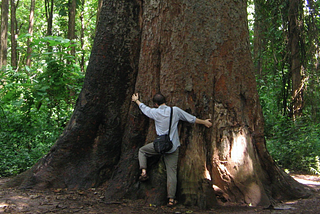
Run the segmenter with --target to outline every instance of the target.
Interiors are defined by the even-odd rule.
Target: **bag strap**
[[[170,133],[172,121],[173,109],[174,108],[170,107],[171,108],[170,119],[169,129],[168,136],[170,136]]]

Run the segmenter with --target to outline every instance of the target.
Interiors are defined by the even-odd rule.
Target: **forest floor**
[[[151,204],[147,204],[142,200],[126,200],[114,202],[105,202],[103,187],[82,191],[76,190],[58,189],[44,190],[46,191],[34,190],[5,189],[1,186],[11,178],[0,178],[0,213],[25,213],[29,214],[42,213],[90,213],[94,214],[103,213],[117,213],[129,214],[137,213],[141,214],[162,213],[171,213],[176,214],[185,213],[200,214],[198,213],[211,214],[216,214],[221,213],[225,214],[238,213],[267,213],[278,214],[297,213],[301,214],[308,213],[320,213],[320,176],[302,175],[291,175],[297,180],[312,189],[314,193],[310,198],[283,202],[277,205],[272,209],[267,209],[263,207],[254,207],[224,206],[220,206],[210,210],[201,210],[195,207],[187,207],[178,204],[173,208],[169,208],[165,206],[155,206]]]

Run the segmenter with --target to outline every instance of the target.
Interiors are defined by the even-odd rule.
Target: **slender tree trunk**
[[[263,33],[265,29],[264,26],[264,19],[265,17],[263,11],[264,10],[263,5],[264,1],[256,0],[254,2],[255,7],[254,20],[254,45],[253,43],[254,48],[253,52],[254,66],[255,72],[260,78],[262,74],[263,54],[263,44],[264,42]]]
[[[319,57],[314,57],[320,55],[320,48],[318,44],[319,44],[320,28],[318,24],[317,26],[317,17],[319,16],[320,12],[317,5],[314,0],[309,0],[308,3],[309,10],[309,14],[307,17],[306,23],[305,23],[308,27],[308,32],[307,36],[309,43],[310,46],[308,50],[306,50],[307,56],[310,60],[309,69],[312,71],[307,75],[311,78],[310,79],[308,87],[312,94],[313,93],[317,93],[319,86],[320,78],[319,80],[320,68],[320,64]],[[309,106],[311,106],[311,112],[312,118],[320,118],[318,109],[317,105],[318,101],[317,99],[309,99],[308,102]]]
[[[178,178],[179,183],[177,196],[180,203],[208,208],[216,205],[215,192],[218,188],[224,192],[225,199],[231,202],[250,205],[268,205],[275,200],[280,200],[305,197],[311,195],[304,187],[277,167],[267,151],[264,138],[263,119],[257,91],[249,46],[246,6],[246,2],[229,0],[215,1],[200,0],[196,1],[180,0],[148,1],[104,0],[96,36],[83,88],[78,100],[72,117],[63,134],[48,154],[31,169],[6,185],[16,184],[22,187],[45,188],[52,187],[87,188],[105,183],[107,187],[105,194],[107,200],[144,198],[147,203],[162,204],[166,202],[166,175],[162,162],[155,158],[149,160],[148,168],[150,179],[147,183],[139,183],[138,178],[140,173],[137,158],[138,149],[155,138],[154,123],[145,117],[135,104],[131,104],[131,95],[134,91],[141,93],[141,101],[148,105],[152,105],[151,99],[154,93],[161,91],[167,98],[167,104],[178,106],[199,118],[212,117],[213,128],[209,129],[199,126],[181,122],[179,127],[181,144]]]
[[[288,18],[289,24],[288,29],[289,27],[289,41],[288,46],[289,44],[290,62],[290,70],[292,81],[292,107],[291,114],[294,120],[298,117],[302,115],[304,99],[303,98],[303,93],[305,86],[304,87],[303,77],[304,67],[302,61],[302,51],[303,45],[301,37],[302,21],[301,17],[300,17],[303,12],[302,1],[298,0],[289,0],[289,13]]]
[[[75,39],[75,22],[76,10],[76,6],[77,0],[69,0],[69,14],[68,31],[68,37],[71,41]],[[75,47],[72,47],[71,50],[71,55],[75,56]],[[73,42],[70,43],[73,44]]]
[[[8,25],[9,7],[9,0],[2,0],[1,11],[1,34],[0,57],[0,69],[4,66],[8,65],[7,64],[7,48],[8,30]]]
[[[81,0],[83,1],[81,2],[82,8],[80,18],[81,25],[80,36],[81,52],[82,50],[81,55],[80,64],[81,72],[84,72],[85,61],[85,57],[84,42],[84,33],[85,29],[84,20],[84,12],[85,0]]]
[[[30,7],[29,24],[28,32],[30,36],[28,39],[27,44],[28,48],[27,49],[27,59],[26,64],[29,68],[31,65],[31,56],[32,50],[31,45],[33,33],[34,17],[35,1],[36,0],[31,0]]]
[[[17,43],[16,39],[17,35],[16,16],[16,7],[15,0],[11,0],[10,2],[11,6],[11,65],[15,70],[17,67],[17,47]]]
[[[45,7],[47,23],[47,35],[50,36],[52,35],[52,31],[53,19],[53,12],[54,0],[45,0]]]
[[[47,36],[52,36],[53,17],[54,4],[54,0],[45,0],[45,9],[46,13],[47,27]],[[48,42],[47,47],[48,45],[48,51],[49,53],[52,52],[52,48],[49,44]]]

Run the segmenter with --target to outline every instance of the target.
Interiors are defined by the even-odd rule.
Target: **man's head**
[[[160,93],[156,93],[158,94],[155,94],[153,98],[153,102],[159,106],[165,103],[166,101],[165,97]]]

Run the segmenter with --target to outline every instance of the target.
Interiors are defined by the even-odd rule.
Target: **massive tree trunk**
[[[129,107],[131,94],[134,90],[135,79],[138,68],[138,62],[140,42],[140,28],[138,24],[138,16],[140,9],[140,4],[124,0],[115,0],[113,1],[105,1],[101,13],[98,31],[92,51],[83,87],[76,104],[74,112],[65,130],[47,155],[42,158],[33,168],[17,177],[12,183],[20,183],[21,187],[32,188],[64,187],[73,188],[88,188],[100,185],[111,177],[115,166],[119,161],[122,143],[122,139]]]
[[[268,205],[275,200],[305,197],[309,194],[302,186],[276,166],[266,149],[263,133],[263,121],[249,48],[247,18],[245,1],[209,1],[205,0],[193,1],[182,0],[178,1],[150,1],[104,0],[94,45],[83,88],[76,105],[74,113],[67,127],[50,152],[31,169],[10,182],[25,187],[40,188],[53,187],[86,188],[106,184],[106,200],[113,200],[123,198],[145,198],[147,202],[159,204],[166,202],[166,194],[164,166],[160,158],[150,158],[150,180],[145,183],[138,183],[139,170],[137,155],[139,147],[155,138],[154,124],[141,113],[136,105],[131,104],[130,97],[133,92],[139,92],[144,103],[150,105],[153,94],[160,91],[167,97],[167,105],[176,105],[200,118],[212,117],[213,126],[210,130],[200,126],[183,123],[179,126],[181,141],[178,181],[178,198],[181,203],[208,208],[216,205],[215,190],[220,188],[227,200],[241,204]]]

